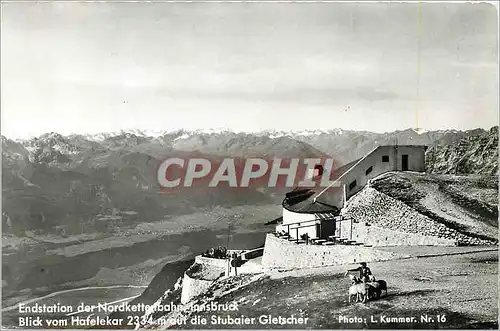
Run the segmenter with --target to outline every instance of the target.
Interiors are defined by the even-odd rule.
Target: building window
[[[324,170],[322,165],[315,165],[314,170],[314,176],[322,176]]]
[[[356,186],[357,184],[356,180],[355,180],[349,184],[349,190],[353,190]]]
[[[373,168],[371,165],[366,171],[365,174],[366,175],[370,174],[372,172]]]
[[[382,158],[382,162],[389,162],[389,156],[387,155],[383,155]]]

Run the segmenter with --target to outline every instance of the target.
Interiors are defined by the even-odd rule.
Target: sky
[[[93,133],[135,128],[150,130],[225,128],[237,131],[326,129],[337,128],[383,132],[409,128],[440,129],[468,129],[498,125],[498,33],[497,10],[492,4],[448,3],[425,3],[420,6],[415,3],[64,3],[2,3],[1,52],[1,134],[11,138],[30,137],[48,132],[69,133]]]

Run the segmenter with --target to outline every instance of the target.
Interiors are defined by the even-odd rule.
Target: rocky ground
[[[487,132],[480,132],[477,134],[471,135],[451,144],[438,144],[428,149],[426,153],[426,164],[427,172],[447,174],[476,174],[495,177],[495,182],[498,175],[498,125],[492,128]]]
[[[492,184],[483,182],[478,176],[428,175],[408,172],[406,173],[387,173],[375,178],[362,190],[350,199],[342,212],[345,215],[354,217],[358,221],[367,222],[392,229],[455,240],[462,245],[494,244],[498,242],[498,211],[496,207],[498,196],[498,187]]]
[[[348,303],[347,290],[350,284],[349,279],[343,276],[346,266],[337,266],[255,275],[243,275],[219,282],[205,295],[195,302],[201,304],[216,302],[220,304],[237,302],[238,310],[232,311],[177,313],[176,317],[184,316],[188,318],[186,324],[172,326],[176,328],[249,328],[262,329],[266,328],[303,329],[374,328],[432,329],[437,328],[485,328],[498,329],[498,251],[472,252],[457,254],[456,247],[450,256],[432,256],[374,263],[369,265],[377,278],[386,280],[388,284],[388,294],[380,299],[363,303]],[[261,316],[286,317],[307,318],[306,324],[261,324],[266,321]],[[254,318],[255,324],[223,324],[233,318],[233,322],[242,317]],[[205,318],[209,324],[201,326],[193,323],[193,316],[199,320]],[[407,318],[407,321],[390,320],[394,318]],[[210,323],[218,319],[218,324]],[[165,325],[158,328],[164,329]]]

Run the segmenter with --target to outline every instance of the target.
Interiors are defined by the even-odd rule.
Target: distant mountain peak
[[[298,141],[327,155],[334,157],[342,163],[347,163],[363,156],[378,145],[407,144],[432,146],[438,144],[451,144],[469,136],[473,136],[488,132],[483,129],[461,131],[454,129],[447,129],[430,131],[419,128],[413,128],[383,133],[349,130],[338,128],[331,129],[325,128],[294,130],[264,130],[256,132],[239,132],[222,127],[223,128],[150,130],[142,129],[125,129],[115,132],[104,132],[92,134],[74,134],[65,136],[55,132],[49,132],[33,138],[14,142],[20,143],[27,151],[31,160],[59,160],[62,156],[81,160],[80,154],[84,151],[88,151],[86,155],[91,155],[93,150],[98,150],[102,153],[118,150],[149,153],[153,155],[164,155],[172,151],[195,152],[218,155],[235,156],[256,155],[262,152],[286,155],[292,148],[303,149],[294,142]],[[1,140],[5,146],[9,144],[6,137]]]

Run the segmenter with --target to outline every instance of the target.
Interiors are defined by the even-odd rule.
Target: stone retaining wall
[[[390,229],[373,225],[368,226],[366,222],[353,222],[352,240],[372,246],[415,246],[424,245],[453,246],[457,245],[458,241],[454,239],[441,238],[433,236],[429,236]]]
[[[193,298],[203,293],[213,284],[214,280],[205,280],[192,278],[185,273],[182,284],[181,303],[184,304],[188,302]]]
[[[374,246],[446,246],[455,246],[458,242],[452,239],[448,239],[411,233],[392,230],[375,226],[366,227],[366,236],[365,243]]]
[[[195,257],[195,263],[188,268],[184,274],[182,284],[181,303],[185,303],[197,296],[205,292],[214,282],[216,280],[223,275],[228,265],[227,260],[205,257],[199,255]]]
[[[412,208],[400,201],[392,198],[385,194],[367,185],[363,190],[349,200],[346,207],[343,208],[341,212],[343,216],[352,217],[359,222],[367,222],[382,228],[404,232],[412,234],[428,236],[455,241],[461,244],[474,245],[483,245],[496,244],[490,241],[472,237],[450,228],[421,214]]]
[[[205,257],[199,255],[195,257],[195,263],[199,263],[199,264],[212,266],[220,268],[225,268],[227,264],[227,260],[225,259],[220,259]]]
[[[339,265],[352,263],[382,261],[405,257],[404,255],[368,247],[343,245],[336,245],[326,246],[314,245],[296,244],[285,239],[276,238],[273,234],[267,234],[262,263],[263,268],[276,269],[290,269],[314,267],[318,267],[330,265]]]

